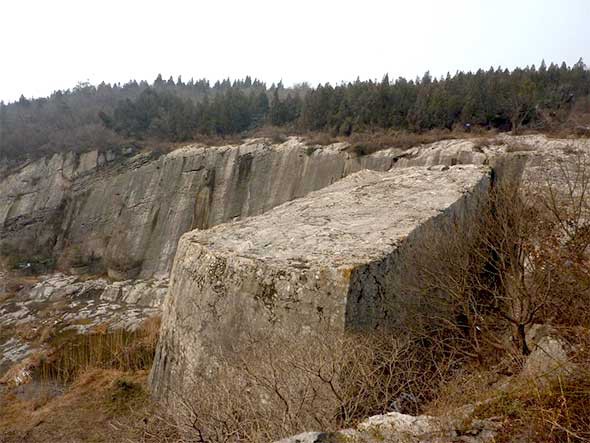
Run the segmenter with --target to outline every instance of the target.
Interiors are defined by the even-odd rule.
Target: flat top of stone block
[[[196,243],[208,249],[209,253],[245,257],[283,266],[302,268],[314,266],[352,266],[373,261],[391,251],[418,226],[446,209],[468,192],[474,189],[489,172],[487,167],[468,165],[459,165],[450,167],[412,167],[380,172],[364,170],[349,176],[328,187],[279,206],[262,215],[220,225],[207,230],[196,230],[185,234],[185,241]]]

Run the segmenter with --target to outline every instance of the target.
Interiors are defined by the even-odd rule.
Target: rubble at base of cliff
[[[111,282],[105,278],[90,278],[57,273],[26,279],[30,282],[13,293],[4,295],[0,305],[0,328],[4,333],[0,335],[0,376],[10,367],[16,365],[31,355],[44,350],[44,345],[38,336],[49,333],[53,334],[71,331],[80,334],[90,333],[99,327],[109,330],[123,330],[131,332],[135,330],[147,319],[160,314],[160,307],[167,292],[168,279],[133,280],[117,282]]]

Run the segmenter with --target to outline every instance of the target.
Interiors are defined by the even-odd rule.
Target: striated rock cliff
[[[364,169],[383,171],[395,167],[471,164],[496,166],[511,151],[515,157],[531,157],[540,165],[546,156],[588,148],[588,140],[549,140],[542,136],[500,137],[487,143],[475,140],[447,140],[403,151],[394,148],[361,157],[343,143],[324,147],[308,147],[295,137],[277,146],[261,140],[252,140],[242,145],[211,148],[188,146],[163,156],[132,151],[73,153],[61,154],[29,163],[0,179],[0,253],[25,258],[34,256],[53,257],[73,272],[100,271],[107,270],[116,279],[162,277],[169,273],[178,240],[183,233],[195,228],[206,228],[244,216],[260,214],[280,204],[324,187],[354,172]]]
[[[459,220],[489,185],[490,169],[482,166],[467,165],[450,167],[408,168],[384,172],[360,171],[326,188],[280,206],[262,215],[218,226],[204,231],[194,230],[181,238],[171,278],[171,289],[165,301],[160,343],[151,376],[151,383],[156,394],[165,396],[168,390],[189,384],[191,373],[212,366],[217,352],[230,352],[239,346],[241,338],[275,329],[293,336],[326,326],[337,329],[374,327],[385,322],[399,320],[400,312],[393,311],[396,279],[403,278],[396,270],[397,264],[404,260],[404,247],[420,241],[419,229],[436,229],[452,219]]]
[[[274,145],[257,139],[241,145],[212,148],[189,146],[159,157],[153,154],[113,153],[60,154],[31,163],[0,181],[0,253],[29,258],[33,255],[52,256],[78,271],[107,269],[111,277],[119,279],[168,276],[178,240],[183,233],[196,228],[205,228],[243,216],[260,214],[275,206],[328,185],[351,173],[364,168],[386,170],[391,167],[399,151],[394,149],[386,154],[362,157],[346,152],[346,145],[338,144],[321,148],[308,147],[296,139],[292,138],[280,145]]]

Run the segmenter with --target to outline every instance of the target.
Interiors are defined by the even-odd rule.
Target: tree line
[[[532,66],[513,70],[493,68],[435,78],[427,72],[420,78],[409,80],[400,77],[392,81],[387,74],[382,80],[356,81],[337,85],[321,84],[314,88],[306,84],[285,87],[281,82],[267,86],[264,82],[250,77],[233,81],[227,79],[211,84],[205,79],[185,81],[181,78],[164,80],[160,74],[152,83],[132,81],[123,85],[102,83],[97,86],[81,83],[71,90],[58,91],[46,98],[28,99],[23,96],[16,102],[7,104],[0,102],[0,157],[22,157],[66,150],[102,149],[120,145],[130,140],[187,141],[201,135],[224,136],[243,133],[267,125],[283,127],[293,131],[328,131],[335,135],[347,136],[357,132],[380,130],[400,130],[420,132],[436,129],[453,129],[457,127],[478,127],[515,131],[522,127],[539,129],[551,122],[564,120],[575,104],[590,95],[590,72],[581,59],[573,66],[541,63],[539,67]]]

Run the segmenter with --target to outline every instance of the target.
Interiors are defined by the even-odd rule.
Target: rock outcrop
[[[107,323],[114,328],[133,329],[147,318],[157,314],[167,289],[169,272],[176,253],[170,293],[165,303],[162,334],[150,380],[154,393],[162,398],[187,385],[191,374],[215,363],[217,352],[231,352],[240,346],[241,336],[278,331],[294,336],[322,329],[372,328],[387,322],[403,322],[403,301],[396,289],[405,276],[399,265],[408,251],[423,242],[425,230],[436,232],[448,222],[464,222],[492,180],[507,174],[522,175],[530,182],[565,157],[590,153],[590,140],[552,140],[542,136],[501,136],[488,140],[447,140],[402,151],[393,148],[362,156],[345,143],[312,148],[294,137],[277,146],[263,140],[251,140],[239,146],[210,147],[188,146],[164,155],[128,151],[60,154],[19,166],[0,164],[0,258],[10,255],[22,259],[27,268],[36,256],[55,259],[73,274],[108,273],[111,279],[58,275],[43,277],[39,283],[0,301],[0,327],[7,331],[0,342],[0,372],[40,350],[15,330],[38,329],[49,325],[84,332]],[[393,413],[371,418],[355,428],[334,433],[306,433],[284,442],[354,441],[483,442],[493,438],[494,423],[478,421],[446,423],[435,417]],[[551,335],[536,340],[524,373],[560,374],[568,365],[565,344]],[[0,296],[4,291],[4,277],[0,272]],[[14,378],[20,384],[22,370]]]
[[[29,355],[39,351],[42,347],[36,338],[44,329],[55,335],[68,331],[79,333],[86,333],[101,327],[113,330],[120,329],[134,331],[147,319],[159,315],[161,311],[160,307],[169,287],[167,279],[157,280],[153,279],[116,282],[110,282],[104,278],[88,279],[60,274],[40,276],[38,283],[23,288],[15,294],[0,294],[0,338],[0,377],[8,367],[20,362]]]
[[[425,415],[417,416],[406,415],[395,412],[371,417],[354,428],[329,433],[321,432],[308,432],[284,439],[275,443],[379,443],[383,442],[394,443],[447,443],[452,442],[475,443],[483,443],[495,441],[496,432],[501,424],[490,420],[479,420],[471,418],[468,414],[461,410],[458,417],[437,417]]]
[[[22,257],[51,256],[64,262],[75,272],[109,271],[110,276],[117,279],[163,277],[168,275],[180,236],[191,229],[206,228],[243,216],[260,214],[280,204],[326,186],[353,172],[364,168],[386,170],[392,166],[399,150],[391,150],[385,155],[361,156],[347,152],[345,144],[338,144],[325,147],[310,147],[292,137],[284,144],[274,145],[262,140],[254,140],[241,145],[212,148],[189,146],[159,157],[154,154],[127,152],[121,154],[90,152],[83,154],[59,154],[30,163],[0,181],[0,252]]]
[[[590,154],[590,139],[550,139],[542,135],[509,136],[503,133],[492,138],[447,140],[414,147],[407,150],[400,154],[395,154],[396,161],[394,165],[397,169],[413,166],[428,166],[443,165],[450,166],[463,164],[488,165],[495,169],[497,173],[501,173],[503,168],[510,166],[515,166],[519,168],[519,172],[523,172],[523,165],[527,163],[527,170],[545,166],[547,161],[558,162],[568,157],[582,153]],[[373,155],[393,155],[384,151]]]
[[[106,270],[116,279],[166,277],[170,271],[178,240],[183,233],[196,228],[203,229],[241,217],[261,214],[278,205],[329,185],[354,172],[364,169],[383,171],[396,167],[472,164],[489,164],[494,167],[510,153],[514,157],[527,158],[541,165],[547,156],[567,155],[590,146],[588,140],[551,140],[542,136],[500,137],[490,140],[447,140],[402,151],[393,148],[361,156],[344,143],[312,148],[294,137],[279,146],[260,140],[252,140],[239,146],[210,147],[188,146],[161,157],[151,153],[138,153],[134,150],[59,154],[28,163],[0,178],[0,253],[26,259],[35,256],[52,257],[74,273],[99,272]]]
[[[262,331],[278,330],[298,335],[327,325],[340,331],[346,328],[368,328],[392,321],[401,321],[401,314],[397,309],[395,288],[401,275],[395,269],[404,259],[405,247],[419,246],[421,229],[437,229],[452,220],[461,221],[477,200],[487,192],[491,170],[483,166],[462,166],[427,168],[407,168],[385,172],[361,171],[306,197],[286,203],[262,215],[185,234],[180,241],[171,280],[171,290],[165,301],[160,343],[151,377],[152,387],[157,394],[164,395],[172,387],[177,388],[187,383],[191,374],[212,364],[220,347],[222,353],[240,345],[240,338]]]

